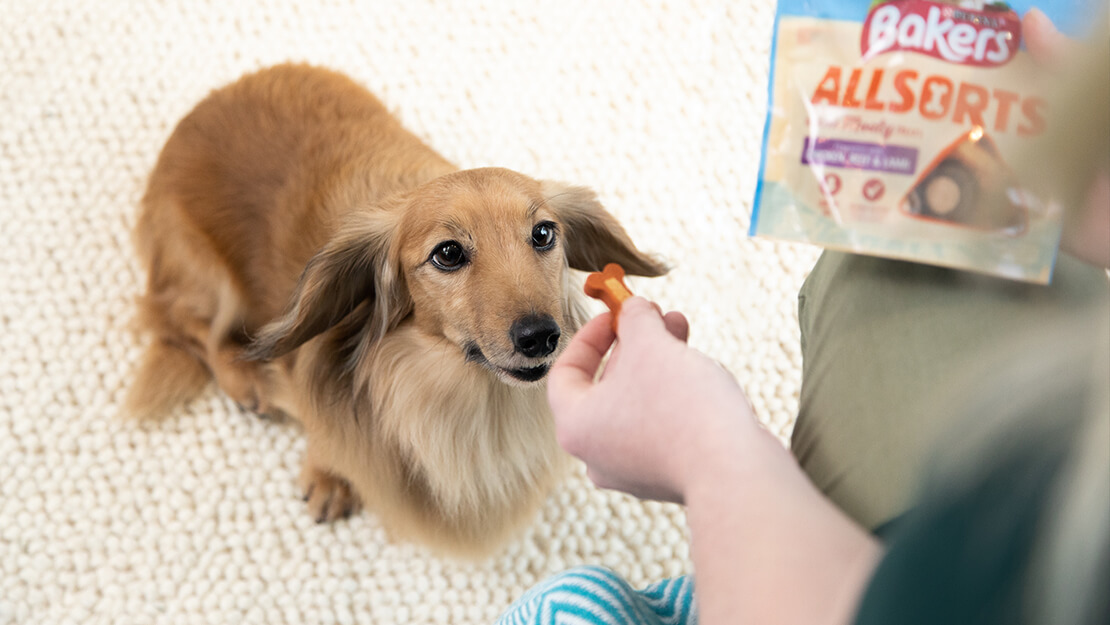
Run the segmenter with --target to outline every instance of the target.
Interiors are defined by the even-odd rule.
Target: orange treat
[[[625,273],[620,265],[613,263],[609,263],[599,272],[588,274],[584,287],[585,293],[589,296],[602,301],[610,310],[612,314],[612,330],[616,332],[622,302],[633,295],[623,281]]]

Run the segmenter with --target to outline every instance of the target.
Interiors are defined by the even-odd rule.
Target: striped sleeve
[[[693,580],[688,576],[661,581],[641,591],[633,590],[624,579],[607,569],[590,565],[571,569],[546,580],[529,590],[499,618],[498,625],[694,625],[697,621],[696,607],[693,597]]]

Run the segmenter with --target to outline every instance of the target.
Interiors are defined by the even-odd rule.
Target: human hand
[[[1069,56],[1075,54],[1077,43],[1066,35],[1059,31],[1048,16],[1040,9],[1033,7],[1022,17],[1022,32],[1026,47],[1034,61],[1049,70],[1059,70],[1065,67]]]
[[[1079,176],[1078,185],[1089,185],[1087,193],[1076,198],[1077,203],[1065,221],[1061,239],[1061,249],[1090,264],[1110,269],[1110,164],[1103,159],[1093,170],[1093,180],[1086,180]],[[1040,9],[1032,8],[1023,16],[1022,25],[1026,46],[1033,60],[1047,70],[1057,72],[1065,69],[1078,58],[1084,57],[1083,44],[1060,32],[1048,17]],[[1074,163],[1076,157],[1073,152],[1067,151],[1060,155],[1064,161]],[[1068,168],[1072,170],[1082,170],[1080,166]],[[1092,110],[1106,111],[1095,106]],[[1098,76],[1101,72],[1095,71],[1093,75]]]
[[[745,437],[759,430],[747,399],[735,379],[714,361],[685,344],[688,327],[685,317],[675,311],[662,316],[645,298],[635,297],[623,302],[619,327],[620,338],[598,382],[593,379],[605,355],[616,339],[607,313],[598,316],[582,327],[549,373],[548,396],[554,415],[558,439],[563,448],[586,463],[590,479],[600,487],[620,490],[642,498],[682,503],[690,482],[708,471],[714,454],[742,455]]]

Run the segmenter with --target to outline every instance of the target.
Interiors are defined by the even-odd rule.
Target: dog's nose
[[[509,333],[516,351],[528,357],[538,357],[547,356],[556,350],[561,333],[559,326],[550,315],[538,315],[530,314],[516,320],[511,327]]]

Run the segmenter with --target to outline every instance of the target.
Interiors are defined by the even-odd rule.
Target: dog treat
[[[588,275],[584,287],[585,293],[590,297],[601,300],[609,309],[612,313],[611,324],[613,331],[617,331],[618,319],[623,301],[633,296],[623,280],[625,273],[621,265],[610,263],[605,266],[601,272],[595,272]]]
[[[1007,163],[1029,152],[1034,139],[1054,129],[1046,87],[1051,70],[1023,44],[1025,25],[1045,18],[1066,35],[1076,37],[1085,17],[1102,13],[1096,2],[1044,0],[1032,14],[1028,1],[960,0],[778,0],[768,111],[759,177],[751,220],[751,235],[808,242],[828,248],[970,270],[1044,284],[1050,278],[1062,227],[1062,207],[1050,197],[1039,198],[1025,188]]]

